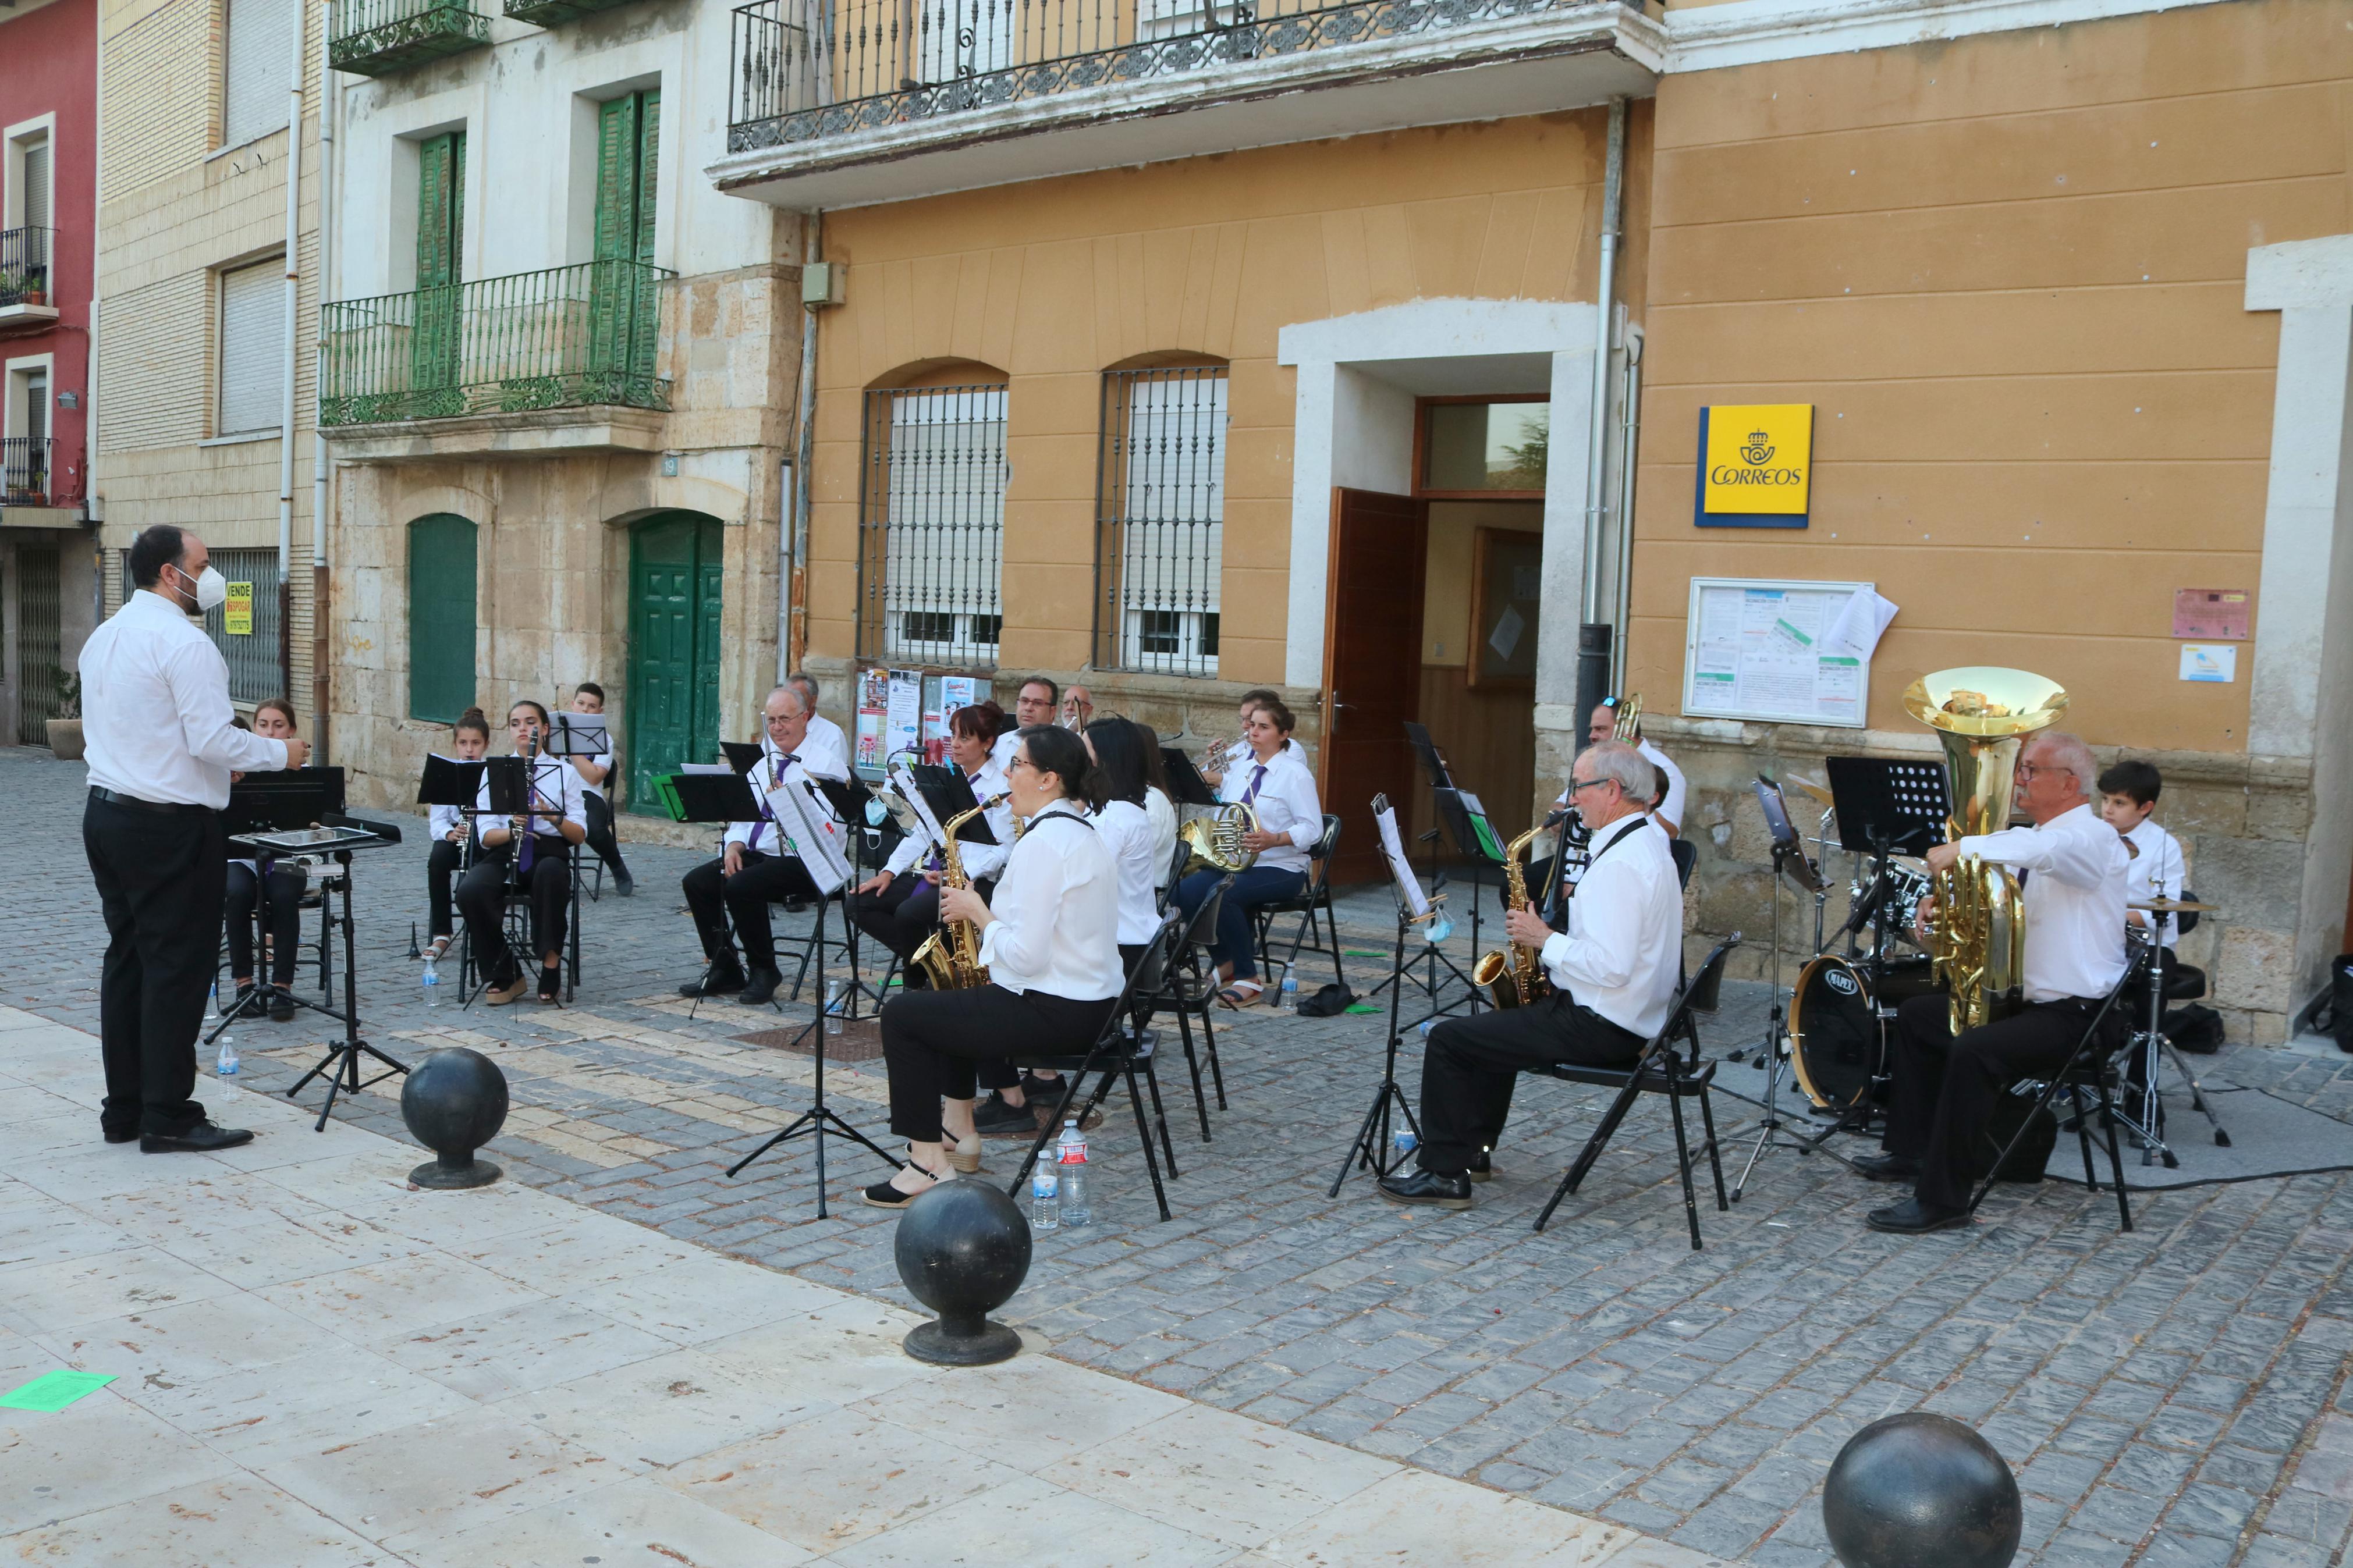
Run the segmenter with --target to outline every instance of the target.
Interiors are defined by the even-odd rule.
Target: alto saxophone
[[[938,931],[926,939],[909,960],[911,966],[923,971],[932,990],[976,989],[989,984],[989,971],[979,959],[980,932],[973,921],[944,920]],[[1008,797],[1002,792],[950,818],[943,826],[941,889],[969,888],[969,880],[962,866],[956,834],[964,823],[1000,804]]]
[[[1481,955],[1472,971],[1472,984],[1489,992],[1493,1007],[1504,1009],[1529,1005],[1550,994],[1555,988],[1543,969],[1537,950],[1514,942]],[[1512,840],[1505,851],[1506,902],[1514,910],[1530,907],[1522,853],[1552,823],[1546,820]]]

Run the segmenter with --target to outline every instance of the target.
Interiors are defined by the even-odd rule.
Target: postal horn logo
[[[1746,444],[1738,448],[1738,454],[1744,462],[1752,467],[1760,467],[1769,461],[1775,451],[1767,432],[1759,430],[1751,432]]]

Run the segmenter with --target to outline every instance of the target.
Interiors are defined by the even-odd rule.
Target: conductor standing
[[[231,773],[301,767],[309,757],[306,741],[264,738],[235,727],[224,656],[189,617],[222,605],[227,586],[193,532],[160,524],[138,534],[128,554],[134,591],[120,611],[90,636],[79,657],[90,789],[84,821],[85,846],[111,938],[101,971],[101,1037],[107,1090],[100,1120],[109,1143],[138,1139],[143,1152],[211,1152],[248,1142],[251,1131],[216,1127],[193,1097],[196,1070],[195,1046],[222,937],[227,856],[221,813],[227,804]]]

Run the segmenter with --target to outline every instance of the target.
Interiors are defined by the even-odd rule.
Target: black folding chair
[[[583,889],[580,874],[581,846],[566,845],[566,858],[570,875],[566,939],[561,957],[564,968],[564,1001],[567,1004],[575,998],[580,971],[580,935]],[[524,974],[535,973],[539,967],[539,950],[533,931],[529,893],[525,889],[507,892],[502,900],[502,916],[507,942]],[[487,984],[488,977],[480,972],[470,943],[470,931],[461,918],[458,922],[460,946],[459,982],[461,1010],[470,1008]],[[459,876],[472,866],[470,857]]]
[[[1170,1180],[1179,1175],[1155,1070],[1152,1039],[1133,1016],[1132,1005],[1139,996],[1139,984],[1153,965],[1155,953],[1166,954],[1182,925],[1181,916],[1172,911],[1130,967],[1113,1011],[1092,1046],[1084,1053],[1015,1057],[1018,1066],[1062,1073],[1063,1092],[1051,1115],[1041,1127],[1008,1190],[1018,1202],[1034,1164],[1066,1121],[1080,1121],[1103,1105],[1115,1079],[1124,1076],[1161,1221],[1172,1219],[1159,1167],[1159,1156],[1165,1155]],[[1082,1110],[1071,1110],[1090,1074],[1100,1074],[1099,1081]],[[1137,1077],[1139,1069],[1150,1096],[1152,1121],[1147,1124]],[[1152,1142],[1155,1126],[1161,1146],[1157,1156]]]
[[[1192,1024],[1197,1017],[1221,1112],[1228,1108],[1210,1013],[1220,985],[1215,963],[1207,956],[1223,900],[1235,879],[1229,873],[1214,886],[1190,921],[1181,923],[1181,912],[1169,910],[1169,929],[1176,931],[1155,973],[1138,984],[1138,1001],[1156,1012],[1165,1010],[1175,1015],[1190,1077],[1204,1143],[1211,1142],[1200,1063],[1192,1037]]]
[[[1710,1163],[1717,1210],[1726,1212],[1728,1205],[1708,1093],[1715,1064],[1701,1060],[1694,1012],[1715,1012],[1725,956],[1743,940],[1737,931],[1714,947],[1695,977],[1680,988],[1663,1029],[1646,1045],[1631,1067],[1620,1068],[1560,1063],[1530,1070],[1565,1081],[1618,1087],[1620,1092],[1535,1222],[1535,1230],[1543,1231],[1557,1205],[1578,1187],[1641,1093],[1657,1093],[1667,1098],[1676,1140],[1681,1182],[1692,1248],[1703,1248],[1693,1173],[1695,1157],[1689,1145],[1682,1102],[1686,1099],[1698,1100],[1705,1137],[1703,1151]],[[1676,1049],[1679,1040],[1688,1047],[1688,1053]]]
[[[2126,1071],[2122,1059],[2133,1043],[2129,1028],[2118,1028],[2108,1040],[2100,1037],[2110,1017],[2130,1004],[2132,993],[2145,983],[2145,965],[2155,962],[2156,945],[2142,945],[2087,1027],[2066,1064],[2055,1077],[2044,1081],[2034,1110],[2026,1116],[1971,1194],[1968,1210],[1974,1214],[2019,1143],[2063,1089],[2067,1092],[2075,1113],[2072,1128],[2078,1139],[2087,1188],[2095,1194],[2099,1190],[2093,1158],[2091,1131],[2094,1116],[2103,1130],[2123,1232],[2134,1230],[2126,1187],[2116,1125],[2126,1115],[2116,1099]]]
[[[1341,817],[1326,812],[1323,818],[1323,832],[1309,851],[1311,863],[1306,882],[1300,894],[1251,907],[1261,973],[1271,979],[1274,973],[1271,952],[1271,928],[1276,920],[1293,913],[1300,917],[1286,955],[1285,965],[1294,965],[1301,951],[1329,954],[1334,963],[1335,982],[1345,986],[1335,915],[1328,882],[1328,869],[1341,828]]]

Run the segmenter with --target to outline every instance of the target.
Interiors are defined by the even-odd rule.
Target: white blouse
[[[1261,852],[1255,864],[1269,868],[1306,872],[1310,865],[1308,850],[1321,837],[1324,827],[1315,782],[1298,748],[1287,745],[1263,764],[1252,759],[1232,764],[1223,776],[1219,796],[1229,804],[1250,800],[1263,830],[1287,836],[1288,841]],[[1255,795],[1251,795],[1252,782],[1258,783]]]
[[[1178,834],[1178,818],[1176,809],[1168,796],[1157,787],[1147,786],[1145,807],[1152,826],[1153,881],[1155,889],[1166,888],[1169,877]]]
[[[1117,941],[1124,945],[1148,942],[1159,926],[1154,882],[1154,828],[1146,809],[1128,801],[1114,800],[1098,811],[1092,821],[1113,854],[1117,869],[1119,892]]]
[[[983,816],[997,842],[988,846],[976,843],[968,839],[971,823],[959,835],[959,858],[968,879],[977,881],[996,879],[1005,865],[1014,839],[1016,822],[1008,801],[1002,801],[987,811]],[[884,868],[896,879],[910,873],[926,861],[936,847],[923,835],[912,835],[903,838]],[[1008,784],[1004,772],[993,757],[969,777],[976,798],[983,802],[1007,793]]]
[[[533,819],[531,831],[539,836],[558,836],[562,820],[575,823],[586,831],[583,782],[565,759],[541,754],[533,764]],[[477,795],[477,812],[486,816],[491,813],[490,775],[486,769]],[[505,828],[511,832],[519,831],[501,816],[484,824],[485,829]]]
[[[979,958],[990,970],[992,983],[1018,994],[1034,990],[1076,1001],[1107,1000],[1120,994],[1124,977],[1117,943],[1120,893],[1116,863],[1102,834],[1072,801],[1058,800],[1034,816],[1009,857],[990,905],[992,919],[984,930]],[[1056,816],[1070,816],[1070,824],[1052,821]]]

